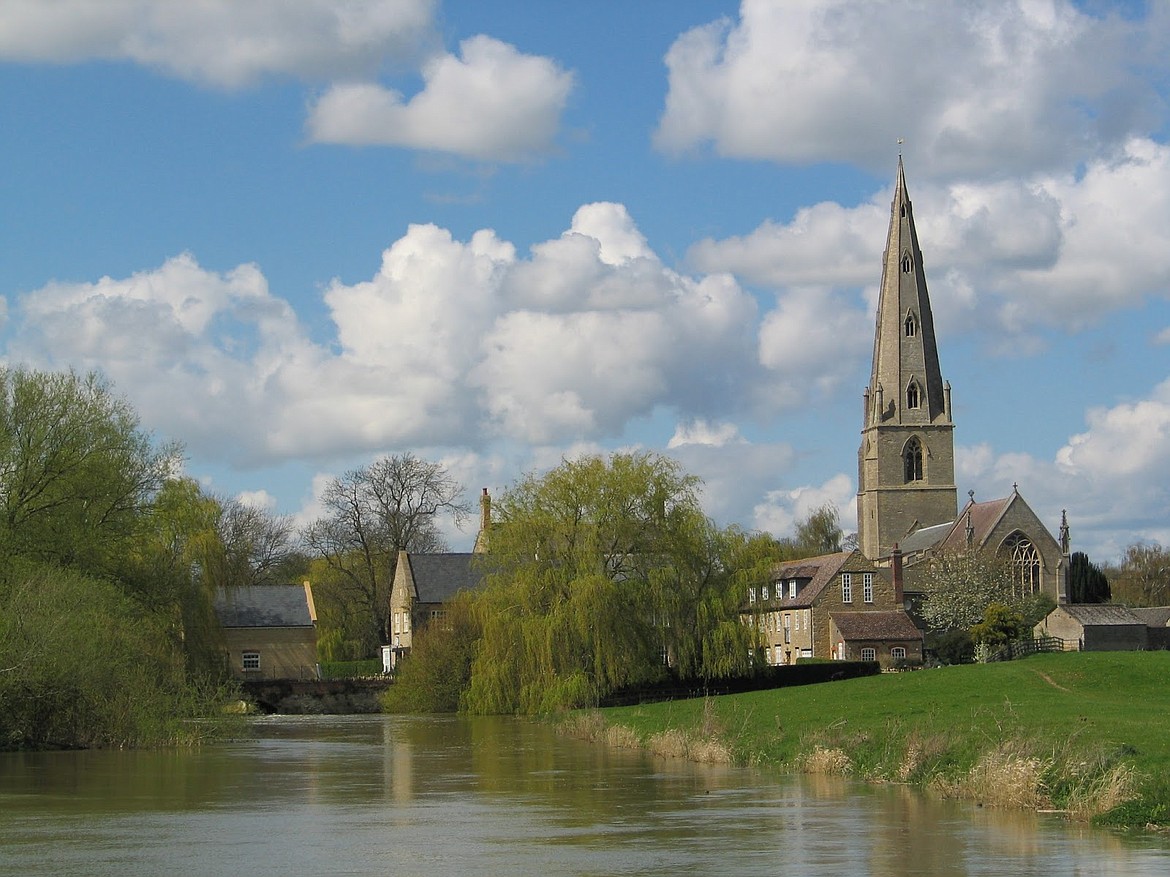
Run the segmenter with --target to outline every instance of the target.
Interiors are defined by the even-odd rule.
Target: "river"
[[[670,760],[560,738],[545,726],[518,720],[356,716],[348,717],[272,717],[256,720],[252,737],[191,750],[18,753],[0,755],[0,875],[82,875],[218,877],[222,875],[404,875],[408,877],[606,875],[915,875],[1095,875],[1170,875],[1170,839],[1157,835],[1121,835],[1069,824],[1055,816],[1001,812],[931,799],[904,787],[883,787]]]

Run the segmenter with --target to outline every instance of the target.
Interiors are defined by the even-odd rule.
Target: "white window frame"
[[[896,646],[891,648],[891,657],[893,660],[906,659],[907,655],[906,649],[904,647]]]
[[[761,594],[762,600],[766,601],[769,600],[769,584],[762,584],[762,592]]]
[[[876,661],[876,649],[872,647],[864,647],[860,650],[861,660],[864,661]]]
[[[852,578],[850,572],[845,572],[841,574],[841,598],[843,603],[852,603]]]
[[[241,664],[243,672],[259,672],[261,669],[261,658],[259,650],[242,651],[241,660]]]
[[[794,578],[789,581],[789,588],[788,595],[790,599],[795,599],[797,595],[797,580]]]
[[[755,604],[757,595],[756,589],[753,585],[752,587],[749,587],[749,604]]]
[[[874,602],[873,574],[868,572],[863,574],[863,601],[868,604]]]

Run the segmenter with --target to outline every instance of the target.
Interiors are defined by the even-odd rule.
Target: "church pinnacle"
[[[871,559],[888,555],[894,544],[917,529],[954,521],[957,508],[953,463],[953,424],[951,419],[950,388],[941,377],[933,319],[911,201],[908,196],[902,159],[900,155],[884,258],[873,349],[871,380],[865,392],[861,447],[859,453],[858,521],[860,549]]]

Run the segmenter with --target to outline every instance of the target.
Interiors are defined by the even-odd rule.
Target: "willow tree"
[[[684,675],[724,675],[746,669],[754,642],[752,629],[738,622],[740,584],[727,562],[748,539],[719,532],[701,512],[697,497],[698,479],[682,472],[674,460],[653,454],[617,454],[608,459],[593,456],[567,461],[542,477],[527,476],[497,501],[485,586],[477,601],[481,634],[463,706],[470,711],[485,713],[535,713],[592,704],[615,689],[661,680],[670,659]]]

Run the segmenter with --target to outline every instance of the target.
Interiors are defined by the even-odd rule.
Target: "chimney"
[[[903,581],[903,555],[897,543],[894,543],[891,555],[891,571],[894,590],[894,598],[896,602],[900,607],[905,608]]]
[[[480,530],[485,533],[490,529],[491,521],[491,500],[488,488],[484,487],[482,490],[481,503],[481,513]]]

